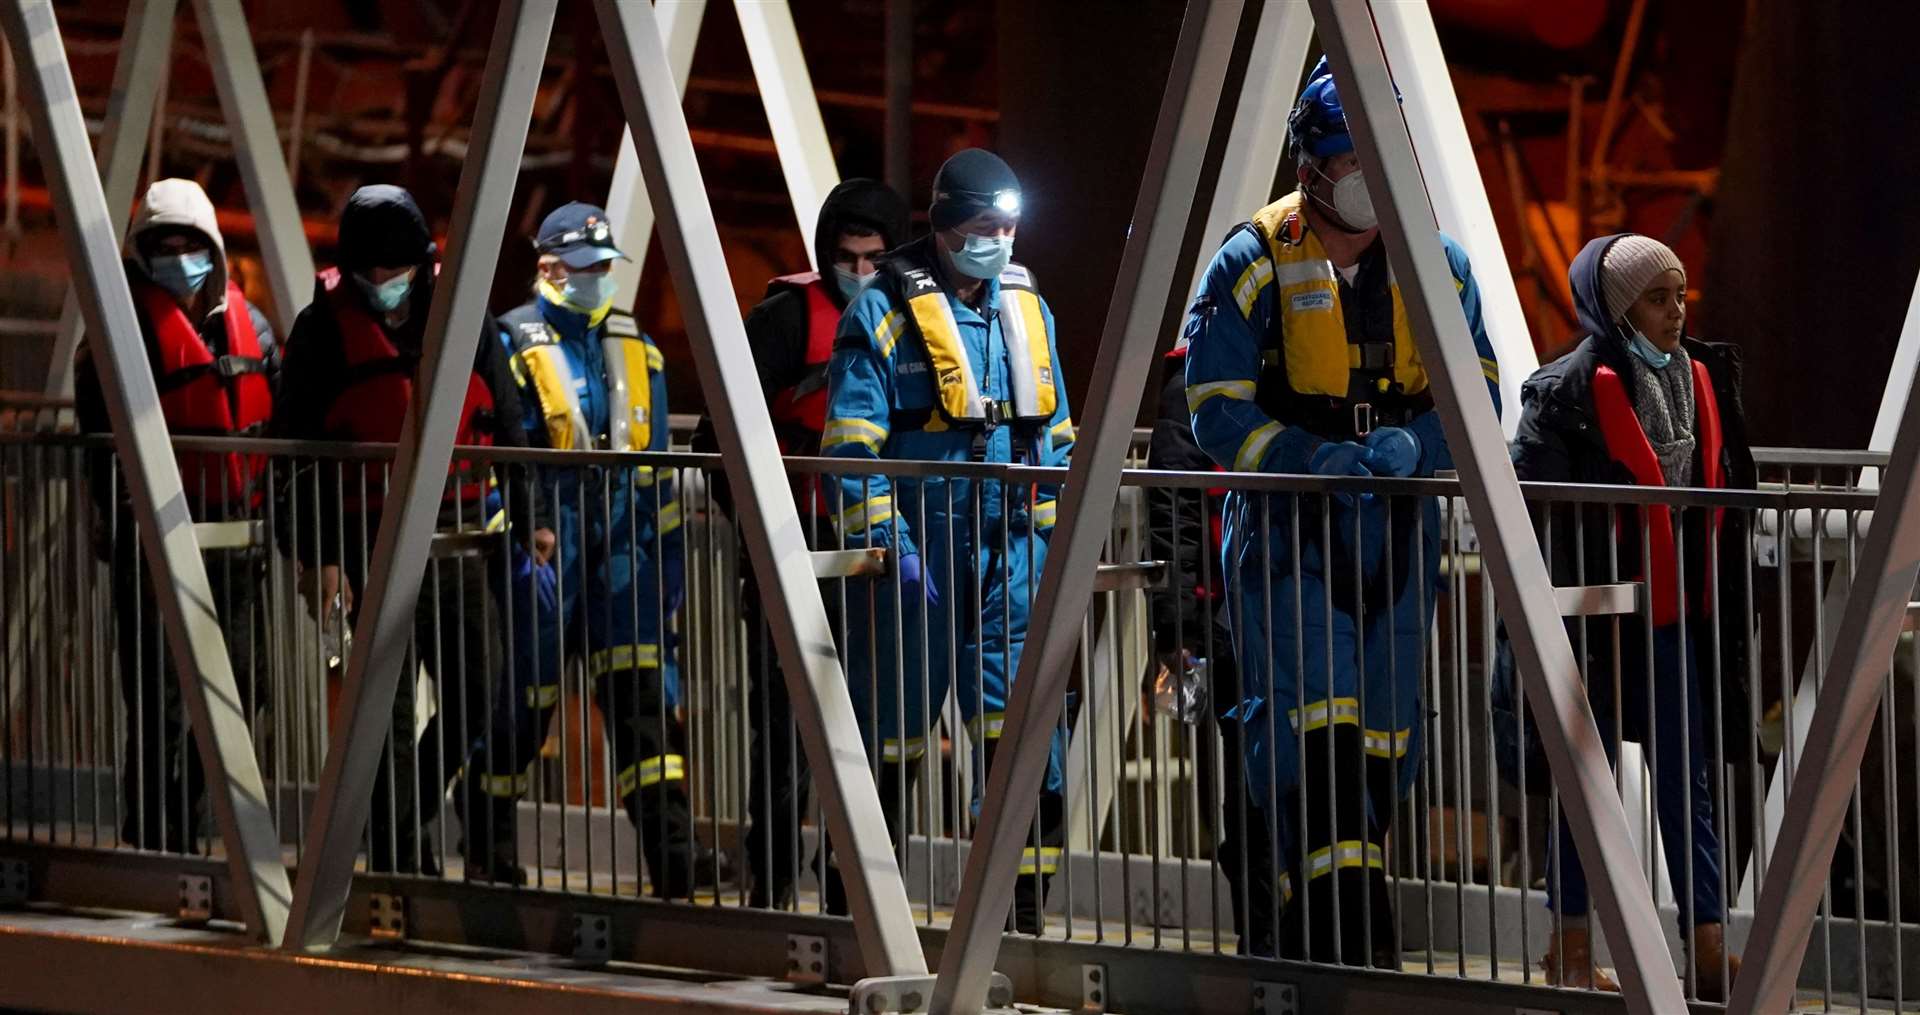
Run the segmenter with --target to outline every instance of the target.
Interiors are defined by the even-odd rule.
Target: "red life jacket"
[[[1605,365],[1598,367],[1592,383],[1595,412],[1609,454],[1629,470],[1638,486],[1663,486],[1667,485],[1657,456],[1636,415],[1622,379],[1615,371]],[[1649,542],[1647,557],[1651,562],[1651,577],[1638,573],[1637,562],[1628,564],[1636,569],[1630,580],[1647,581],[1651,588],[1653,622],[1659,627],[1676,623],[1684,611],[1693,614],[1678,588],[1678,565],[1672,509],[1661,504],[1642,509],[1649,513],[1643,528]],[[1703,470],[1700,486],[1719,489],[1726,484],[1721,459],[1723,436],[1719,411],[1710,376],[1702,362],[1692,361],[1696,414],[1695,438]],[[1638,521],[1635,512],[1622,511],[1617,514],[1617,529],[1625,536]],[[1723,509],[1712,509],[1707,526],[1709,540],[1718,535]],[[1712,582],[1702,581],[1701,612],[1711,609]]]
[[[398,443],[411,396],[417,357],[399,352],[380,323],[368,313],[338,268],[327,268],[318,274],[340,330],[346,379],[325,416],[324,429],[330,438],[361,443]],[[455,445],[491,446],[494,442],[491,419],[495,409],[491,390],[482,376],[470,372],[455,438]],[[350,510],[377,510],[383,504],[386,481],[384,463],[368,463],[360,470],[363,483],[343,477],[341,493],[344,507]],[[448,472],[461,481],[448,486],[445,500],[480,501],[488,491],[488,473],[484,464],[460,462],[457,455]]]
[[[808,312],[808,327],[804,374],[794,384],[771,395],[769,410],[783,454],[816,453],[828,410],[829,363],[842,312],[834,304],[818,271],[777,277],[769,282],[767,293],[770,297],[782,291],[801,291],[806,297]],[[818,474],[806,474],[794,477],[795,497],[804,511],[811,502],[813,512],[820,513],[827,509]],[[811,435],[807,447],[795,448],[787,435],[797,430]]]
[[[256,435],[273,414],[271,392],[249,308],[238,287],[228,281],[223,319],[228,353],[215,358],[196,327],[169,292],[148,282],[135,282],[132,292],[153,336],[158,362],[156,382],[167,427],[174,434],[225,436]],[[253,486],[265,467],[265,456],[233,453],[189,452],[176,455],[186,496],[203,504],[258,505],[262,492]]]

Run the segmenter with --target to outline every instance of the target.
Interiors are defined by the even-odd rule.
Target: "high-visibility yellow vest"
[[[653,410],[651,372],[665,368],[659,351],[644,341],[632,316],[619,312],[610,313],[603,322],[601,345],[604,358],[609,410],[608,433],[590,433],[579,401],[574,370],[560,344],[559,334],[539,316],[538,310],[529,304],[502,317],[502,323],[511,336],[516,371],[532,383],[553,449],[647,450],[651,443]]]
[[[1358,342],[1350,340],[1340,296],[1340,279],[1319,238],[1309,229],[1301,206],[1305,196],[1295,191],[1255,213],[1249,224],[1268,250],[1268,258],[1254,262],[1236,283],[1234,294],[1244,316],[1269,283],[1275,288],[1274,314],[1264,357],[1263,386],[1281,380],[1279,367],[1291,394],[1357,401],[1376,396],[1412,396],[1428,391],[1429,380],[1409,327],[1406,311],[1397,283],[1391,283],[1392,341]]]
[[[1052,419],[1059,402],[1043,310],[1030,273],[1023,265],[1010,264],[999,277],[998,319],[1009,355],[1009,374],[1013,398],[1007,403],[984,398],[944,290],[927,269],[902,267],[894,270],[896,293],[907,303],[907,316],[926,350],[937,385],[937,412],[949,424],[959,426],[997,425],[1003,423],[1044,424]]]

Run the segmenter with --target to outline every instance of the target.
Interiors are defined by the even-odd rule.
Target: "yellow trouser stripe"
[[[1287,714],[1295,734],[1326,727],[1330,720],[1329,701],[1323,700],[1310,703],[1303,708],[1290,709]],[[1331,723],[1360,725],[1361,717],[1358,699],[1350,697],[1334,698],[1331,703]]]
[[[1411,729],[1405,729],[1392,732],[1367,729],[1363,731],[1364,749],[1369,756],[1384,758],[1405,756],[1410,745]]]
[[[1488,380],[1498,383],[1500,379],[1499,367],[1496,361],[1487,357],[1480,357],[1483,375]]]
[[[1032,524],[1037,528],[1044,528],[1054,526],[1057,516],[1057,502],[1053,500],[1037,501],[1033,506],[1031,512]]]
[[[631,644],[611,647],[592,653],[588,658],[588,677],[596,679],[604,673],[621,670],[658,668],[660,664],[660,652],[658,644]]]
[[[882,495],[856,504],[842,512],[839,518],[839,526],[844,533],[862,533],[875,526],[891,520],[895,515],[893,508],[893,498],[889,495]]]
[[[1385,869],[1384,854],[1378,845],[1360,840],[1344,840],[1328,847],[1323,847],[1308,855],[1306,866],[1306,880],[1310,882],[1335,870],[1360,868]],[[1289,872],[1279,874],[1278,883],[1283,904],[1291,898],[1294,891]]]
[[[1185,388],[1188,408],[1190,413],[1197,413],[1199,407],[1211,398],[1221,396],[1236,400],[1251,401],[1255,399],[1255,383],[1250,380],[1225,380],[1190,385]]]
[[[1273,281],[1274,276],[1272,260],[1268,257],[1262,256],[1250,264],[1243,272],[1236,282],[1233,291],[1235,298],[1244,317],[1250,317],[1252,310],[1261,290]]]
[[[646,759],[619,772],[616,778],[616,795],[623,797],[639,789],[665,782],[685,781],[685,761],[683,755],[671,754]]]
[[[1005,721],[1005,712],[991,712],[977,717],[968,723],[968,728],[973,734],[989,739],[998,739],[1002,734]]]
[[[1276,422],[1269,422],[1253,430],[1243,443],[1236,456],[1234,470],[1240,472],[1257,471],[1271,443],[1283,430],[1282,425]]]
[[[883,740],[882,753],[883,760],[890,762],[913,761],[924,756],[927,750],[927,738],[923,736],[905,740],[891,739]]]
[[[529,707],[538,708],[544,708],[553,706],[559,701],[560,685],[556,684],[537,685],[526,689],[526,696]]]
[[[530,787],[530,778],[525,772],[513,775],[503,775],[483,774],[480,778],[481,787],[486,795],[498,798],[516,799],[524,795]]]
[[[663,504],[658,513],[656,523],[656,530],[661,536],[670,533],[682,525],[682,514],[681,503],[676,499]]]
[[[1023,852],[1018,874],[1029,875],[1037,873],[1050,874],[1057,872],[1063,850],[1059,847],[1041,847],[1037,850],[1030,847]]]

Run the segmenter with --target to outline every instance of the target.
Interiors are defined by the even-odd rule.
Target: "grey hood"
[[[169,227],[191,228],[205,235],[212,247],[214,264],[212,273],[205,284],[213,294],[210,311],[223,311],[229,274],[224,241],[218,226],[215,210],[204,190],[192,180],[170,178],[154,182],[146,191],[129,227],[122,254],[144,270],[144,260],[140,255],[138,240],[142,234],[155,229]]]

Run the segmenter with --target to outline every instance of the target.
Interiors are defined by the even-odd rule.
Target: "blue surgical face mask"
[[[563,289],[563,297],[570,308],[584,313],[593,314],[605,309],[610,305],[615,295],[616,283],[610,272],[576,273],[567,276]]]
[[[877,271],[861,274],[836,266],[834,270],[839,289],[846,301],[850,303],[870,284],[877,275]]]
[[[1673,359],[1673,354],[1660,349],[1655,345],[1638,329],[1634,329],[1628,341],[1628,348],[1641,362],[1654,369],[1664,369]]]
[[[212,272],[213,266],[211,251],[194,251],[175,255],[156,255],[148,259],[148,273],[153,282],[179,298],[184,299],[197,292]]]
[[[965,245],[961,250],[949,252],[955,266],[961,273],[973,278],[984,280],[998,277],[1010,263],[1013,246],[1013,236],[984,236],[971,234],[965,236]]]
[[[358,274],[354,276],[372,308],[384,313],[391,313],[403,305],[410,293],[415,272],[413,268],[378,285]]]

